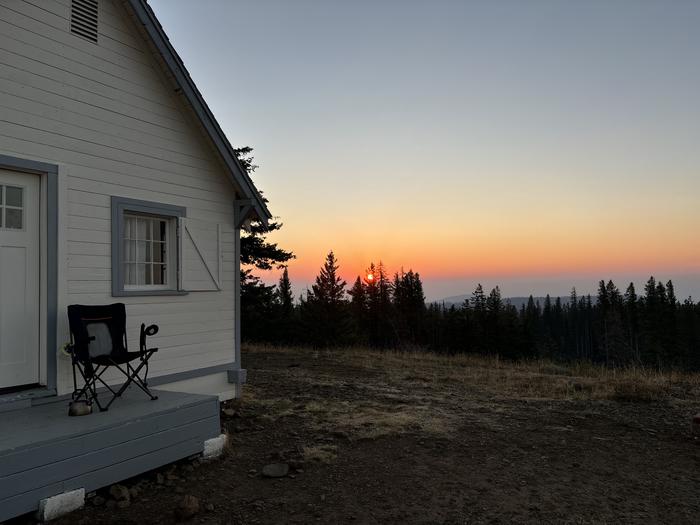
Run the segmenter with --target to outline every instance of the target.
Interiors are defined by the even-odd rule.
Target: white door
[[[39,383],[39,350],[40,232],[39,224],[40,210],[40,178],[36,175],[19,173],[0,169],[0,389]]]

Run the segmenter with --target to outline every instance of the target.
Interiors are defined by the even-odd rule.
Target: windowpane
[[[140,218],[136,220],[136,239],[141,240],[146,240],[146,229],[149,225],[147,219],[140,219]]]
[[[127,239],[123,240],[123,251],[122,258],[124,263],[130,262],[134,262],[134,241]]]
[[[9,229],[22,229],[23,210],[19,209],[13,209],[5,208],[5,227]]]
[[[137,283],[135,284],[142,285],[146,284],[145,280],[146,266],[145,264],[137,264],[136,267],[136,271],[137,275],[136,277]]]
[[[154,284],[161,285],[167,284],[166,271],[166,266],[163,264],[153,264],[153,274]]]
[[[159,263],[164,262],[165,243],[153,243],[153,262]]]
[[[3,224],[3,209],[4,208],[0,207],[0,228],[2,228]],[[2,188],[0,185],[0,189]]]
[[[0,187],[0,206],[2,206],[3,202],[3,194],[4,188],[1,184]]]
[[[23,207],[23,188],[7,186],[5,190],[5,206]]]
[[[144,265],[145,271],[145,279],[144,284],[149,285],[154,284],[152,278],[152,265],[150,264],[146,264]]]
[[[135,261],[138,263],[146,263],[146,241],[136,241],[136,254]]]
[[[135,231],[136,225],[135,227],[136,218],[131,216],[125,216],[125,223],[124,227],[125,233],[125,239],[135,239]]]
[[[166,240],[166,221],[159,221],[159,236],[157,240],[159,240],[165,242]]]
[[[124,277],[126,285],[133,285],[137,284],[136,281],[136,275],[135,264],[124,264]]]

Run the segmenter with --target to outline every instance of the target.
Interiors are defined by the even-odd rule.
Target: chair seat
[[[99,365],[108,366],[114,363],[120,364],[124,364],[128,362],[132,361],[141,357],[142,353],[140,352],[123,352],[113,356],[109,354],[93,357],[89,360],[93,363]],[[155,351],[158,349],[150,349]]]

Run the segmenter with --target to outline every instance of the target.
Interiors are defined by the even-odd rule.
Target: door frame
[[[39,314],[41,329],[39,346],[40,358],[40,381],[45,376],[45,384],[36,389],[21,391],[0,396],[0,413],[8,402],[14,406],[17,402],[28,401],[35,398],[57,395],[57,332],[58,298],[58,179],[59,165],[0,154],[0,168],[13,171],[41,176],[40,192],[41,196],[40,225],[40,310]]]

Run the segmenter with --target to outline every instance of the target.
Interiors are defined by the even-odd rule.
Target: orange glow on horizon
[[[268,238],[284,248],[293,250],[297,258],[289,263],[291,280],[301,283],[312,282],[319,272],[328,251],[333,250],[338,260],[340,276],[350,284],[358,277],[368,283],[376,279],[376,273],[370,278],[369,265],[382,263],[390,280],[396,272],[414,270],[423,280],[500,279],[525,278],[542,279],[573,275],[603,278],[613,274],[661,275],[667,273],[700,274],[700,245],[697,241],[697,229],[700,213],[680,198],[688,193],[674,195],[674,208],[664,215],[643,213],[628,209],[622,214],[616,206],[578,214],[567,213],[565,208],[552,209],[534,205],[513,211],[507,209],[501,214],[474,215],[471,208],[454,208],[443,216],[437,215],[433,222],[426,222],[413,215],[383,213],[381,219],[368,230],[364,220],[350,215],[319,221],[314,217],[286,212],[291,218],[280,232],[275,232]],[[279,271],[257,273],[267,282],[277,282]]]

